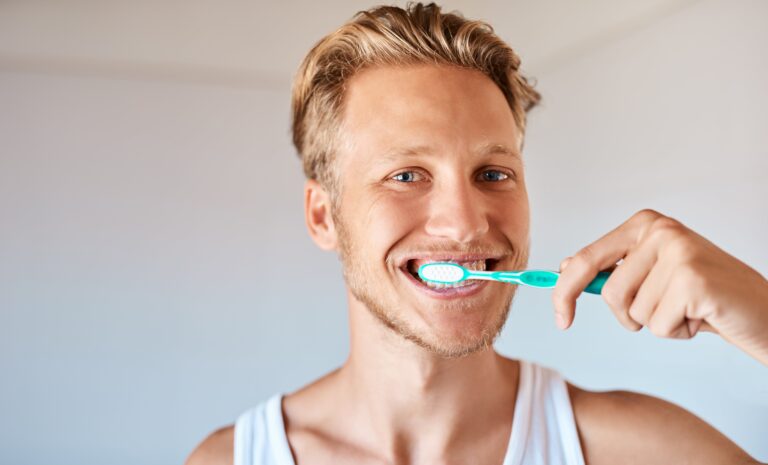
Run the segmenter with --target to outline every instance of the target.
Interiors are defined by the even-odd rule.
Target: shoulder
[[[198,445],[186,460],[185,465],[231,465],[234,460],[234,425],[229,425],[213,432]]]
[[[655,397],[628,391],[595,392],[581,389],[568,383],[567,385],[586,463],[593,465],[624,463],[685,463],[708,464],[753,464],[758,463],[728,438],[697,416],[674,404]]]

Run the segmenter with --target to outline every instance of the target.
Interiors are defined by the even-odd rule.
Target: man
[[[491,348],[506,319],[516,287],[500,283],[469,281],[452,288],[433,288],[419,279],[415,272],[422,263],[451,260],[476,269],[517,270],[526,268],[529,245],[529,208],[521,152],[527,111],[537,103],[539,95],[518,72],[518,56],[484,24],[441,12],[437,6],[416,4],[407,8],[381,7],[363,13],[316,45],[303,62],[293,90],[294,139],[306,171],[305,210],[309,233],[319,247],[340,252],[349,299],[351,353],[342,367],[296,392],[275,397],[241,416],[236,424],[213,433],[191,455],[187,464],[445,464],[493,464],[756,463],[744,451],[703,421],[683,409],[653,397],[627,392],[589,392],[568,384],[553,370],[500,356]],[[573,321],[576,297],[600,270],[615,268],[602,295],[623,325],[634,331],[644,326],[661,337],[691,338],[700,330],[714,331],[768,365],[768,284],[762,276],[674,220],[652,211],[643,211],[561,264],[562,275],[553,294],[557,324],[566,329]]]

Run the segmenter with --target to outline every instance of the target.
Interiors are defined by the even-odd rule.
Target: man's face
[[[371,310],[378,319],[404,337],[433,352],[448,356],[464,355],[491,345],[504,323],[516,287],[510,285],[486,281],[468,281],[455,288],[436,289],[419,280],[415,272],[421,264],[433,261],[452,261],[477,269],[517,270],[526,267],[529,241],[529,208],[520,150],[521,135],[501,90],[483,73],[455,68],[425,65],[408,67],[381,67],[362,71],[351,79],[346,94],[341,143],[342,147],[337,156],[341,193],[334,214],[345,278],[353,296]]]

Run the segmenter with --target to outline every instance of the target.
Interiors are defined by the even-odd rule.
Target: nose
[[[430,214],[425,228],[428,235],[448,239],[462,243],[467,243],[482,236],[489,231],[489,223],[485,205],[482,198],[482,194],[475,189],[470,181],[458,181],[447,183],[441,187],[435,186],[430,194]]]

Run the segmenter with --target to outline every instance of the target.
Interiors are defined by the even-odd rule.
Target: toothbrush
[[[445,262],[434,262],[425,264],[419,267],[418,273],[421,279],[438,284],[452,284],[471,279],[496,281],[539,288],[554,288],[560,274],[558,272],[542,270],[508,271],[481,271],[471,270],[455,263]],[[610,272],[600,272],[594,280],[585,288],[584,292],[599,295],[606,281],[610,275]]]

